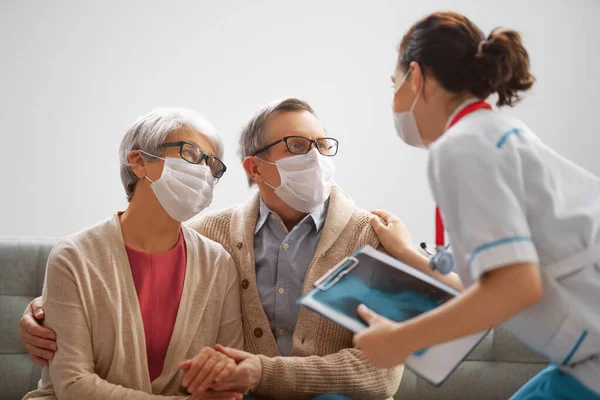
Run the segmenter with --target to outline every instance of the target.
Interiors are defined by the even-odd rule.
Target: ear
[[[128,161],[133,172],[139,179],[143,179],[146,175],[145,160],[139,150],[134,150],[129,153],[128,157]]]
[[[413,61],[409,64],[410,72],[410,81],[411,87],[414,93],[418,94],[421,89],[421,87],[424,83],[424,78],[423,71],[418,63]]]
[[[243,162],[243,166],[248,175],[256,183],[263,183],[264,180],[258,170],[258,162],[255,157],[251,156],[247,156]]]

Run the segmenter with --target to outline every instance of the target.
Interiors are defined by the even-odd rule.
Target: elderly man
[[[333,185],[334,157],[339,149],[337,140],[326,137],[325,130],[309,105],[301,100],[289,98],[268,105],[259,110],[243,129],[239,141],[239,151],[250,185],[258,185],[258,191],[246,203],[203,216],[189,224],[193,229],[222,245],[234,259],[239,275],[246,352],[217,346],[219,350],[237,361],[238,365],[232,376],[213,389],[249,392],[258,397],[285,399],[310,399],[325,393],[338,393],[354,399],[390,399],[398,388],[402,373],[402,367],[378,371],[353,348],[351,332],[311,311],[299,308],[295,301],[332,267],[364,245],[379,247],[379,242],[369,222],[370,214],[356,207],[351,199],[338,187]],[[53,344],[34,336],[52,335],[39,327],[29,312],[21,321],[22,338],[33,356],[45,358]],[[34,306],[32,312],[40,311]]]

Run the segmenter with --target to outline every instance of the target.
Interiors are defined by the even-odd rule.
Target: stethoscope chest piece
[[[421,247],[425,252],[431,256],[430,259],[429,265],[432,270],[437,271],[445,275],[453,271],[454,269],[454,257],[449,245],[436,247],[435,252],[431,252],[427,247],[426,243],[421,243]]]

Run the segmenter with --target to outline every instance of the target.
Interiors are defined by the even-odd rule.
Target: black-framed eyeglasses
[[[180,147],[180,156],[186,161],[192,164],[198,164],[203,163],[208,166],[213,176],[218,179],[221,178],[227,169],[224,163],[216,157],[207,155],[197,146],[191,143],[183,141],[179,141],[175,142],[168,142],[161,145],[161,147]]]
[[[339,142],[333,138],[327,138],[311,139],[301,136],[286,136],[254,152],[253,156],[254,156],[282,142],[284,142],[289,152],[293,154],[307,154],[312,148],[314,143],[315,148],[324,156],[334,156],[338,153]]]

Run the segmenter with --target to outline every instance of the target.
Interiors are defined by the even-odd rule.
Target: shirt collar
[[[269,208],[267,207],[262,198],[263,197],[260,197],[259,210],[258,218],[255,229],[255,235],[260,230],[267,220],[267,219],[271,212]]]
[[[307,219],[313,222],[316,232],[319,232],[322,228],[325,222],[329,202],[328,198],[324,203],[319,206],[305,217],[299,224],[304,223]],[[261,197],[260,196],[259,214],[255,230],[255,234],[259,232],[266,222],[270,214],[278,215],[270,210]]]

